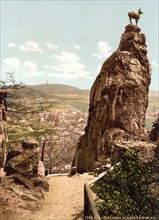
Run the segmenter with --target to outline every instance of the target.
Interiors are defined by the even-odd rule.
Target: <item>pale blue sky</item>
[[[153,0],[149,1],[119,1],[53,1],[3,1],[1,0],[1,66],[2,78],[4,78],[4,70],[15,72],[16,79],[27,84],[39,84],[44,83],[48,80],[49,83],[57,83],[70,85],[85,89],[89,89],[93,83],[103,62],[111,53],[117,49],[120,41],[121,35],[124,31],[125,27],[129,22],[127,14],[128,11],[137,11],[141,6],[143,13],[139,22],[139,26],[146,35],[148,50],[148,55],[149,59],[152,64],[152,80],[150,90],[158,90],[159,86],[158,82],[159,80],[158,74],[159,64],[158,55],[159,51],[158,42],[159,38],[158,21],[158,13],[159,7],[158,1]]]

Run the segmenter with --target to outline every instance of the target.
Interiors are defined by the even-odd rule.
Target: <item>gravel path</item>
[[[49,183],[50,187],[49,193],[46,193],[45,199],[44,201],[41,209],[30,216],[28,216],[28,220],[82,220],[83,218],[83,211],[84,199],[83,201],[84,194],[83,196],[84,183],[88,182],[91,178],[92,177],[87,174],[82,174],[84,175],[77,175],[70,177],[66,176],[52,177],[49,179]]]

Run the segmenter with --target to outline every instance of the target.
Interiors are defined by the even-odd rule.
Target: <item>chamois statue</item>
[[[139,18],[140,20],[140,15],[144,13],[141,11],[141,7],[138,11],[138,13],[132,12],[128,12],[129,19],[131,24],[132,24],[132,23],[131,19],[135,19],[136,23],[136,27],[138,23]]]

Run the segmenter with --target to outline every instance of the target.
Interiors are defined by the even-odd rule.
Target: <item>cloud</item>
[[[49,66],[45,65],[43,67],[48,69],[49,68],[54,71],[56,72],[54,73],[49,73],[48,75],[52,77],[54,77],[66,79],[74,79],[83,78],[92,79],[92,78],[86,70],[84,65],[81,63],[80,59],[76,54],[72,53],[64,52],[59,53],[61,54],[56,54],[50,57],[59,63],[58,64],[58,65]]]
[[[46,69],[50,68],[48,65],[44,65],[41,67],[46,68],[48,68]]]
[[[28,60],[29,61],[22,62],[18,59],[15,57],[10,57],[6,58],[3,62],[4,66],[3,67],[3,71],[14,73],[18,76],[19,75],[25,77],[29,77],[43,75],[43,72],[39,72],[38,69],[37,64],[33,62]]]
[[[9,57],[4,60],[3,61],[4,66],[3,70],[7,72],[12,72],[10,73],[14,72],[17,72],[19,70],[20,64],[20,60],[18,58],[14,57]]]
[[[37,64],[31,61],[25,61],[27,62],[23,62],[21,66],[21,71],[24,77],[29,77],[43,75],[43,74],[42,72],[38,72],[37,69]]]
[[[19,46],[19,50],[25,52],[38,52],[42,53],[43,52],[41,48],[39,47],[38,43],[37,43],[33,41],[29,41],[23,45],[21,45]]]
[[[62,74],[64,73],[48,73],[47,75],[54,78],[67,79],[78,79],[77,75],[75,75],[68,73]]]
[[[93,51],[92,56],[93,57],[95,57],[99,59],[106,58],[107,58],[111,55],[112,51],[112,49],[109,45],[108,42],[104,41],[99,41],[97,45],[97,51],[95,54]]]
[[[49,50],[57,49],[58,47],[58,45],[51,43],[47,43],[46,46]]]
[[[9,43],[8,44],[8,48],[15,48],[16,46],[16,44],[12,42],[11,42]]]
[[[159,68],[159,64],[158,64],[154,61],[153,60],[151,64],[157,68],[158,69]]]
[[[74,47],[77,51],[78,50],[81,48],[79,45],[74,45]]]

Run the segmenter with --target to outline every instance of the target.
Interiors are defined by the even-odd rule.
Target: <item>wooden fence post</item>
[[[84,184],[84,220],[88,220],[89,212],[89,203],[87,193],[86,184]]]

